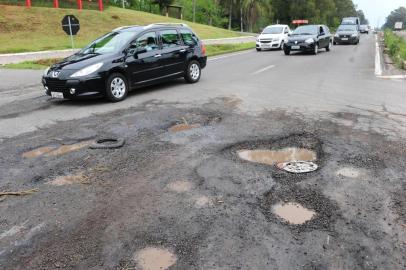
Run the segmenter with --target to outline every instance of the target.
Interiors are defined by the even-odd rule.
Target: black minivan
[[[42,80],[47,95],[57,98],[64,98],[68,99],[103,96],[114,102],[123,101],[130,90],[143,86],[159,83],[174,78],[184,77],[187,82],[192,83],[198,82],[201,76],[201,70],[205,67],[207,62],[206,49],[195,33],[186,24],[153,24],[146,26],[127,26],[118,28],[96,40],[80,51],[45,70]]]

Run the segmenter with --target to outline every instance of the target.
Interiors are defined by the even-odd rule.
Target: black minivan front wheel
[[[185,80],[189,83],[195,83],[199,81],[201,76],[201,67],[199,62],[195,60],[191,60],[193,61],[190,61],[185,72],[185,77],[184,75]]]
[[[112,102],[117,102],[121,101],[125,99],[127,95],[129,90],[128,83],[126,78],[123,74],[119,73],[112,73],[108,78],[106,82],[106,98]]]

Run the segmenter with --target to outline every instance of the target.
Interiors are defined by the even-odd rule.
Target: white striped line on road
[[[256,75],[266,71],[275,67],[275,65],[272,65],[268,66],[259,70],[255,72],[251,73],[251,75]]]
[[[252,53],[252,50],[248,50],[250,51],[247,51],[240,53],[227,54],[222,56],[210,58],[209,57],[208,61],[214,61],[222,59],[231,57],[236,56],[242,55],[250,53]]]
[[[378,35],[375,35],[376,45],[375,62],[375,75],[377,76],[381,76],[382,74],[381,57],[379,42],[379,38]]]
[[[385,75],[387,76],[383,75],[379,75],[381,76],[377,76],[378,78],[385,79],[396,79],[394,80],[401,79],[399,80],[405,79],[406,81],[406,75]]]

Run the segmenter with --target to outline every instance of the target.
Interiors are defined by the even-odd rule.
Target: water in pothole
[[[262,149],[258,150],[241,150],[237,152],[240,158],[247,161],[269,165],[273,165],[278,163],[282,163],[290,161],[314,161],[317,159],[317,155],[314,151],[306,149],[300,148],[286,148],[278,150],[266,150]]]
[[[35,158],[41,156],[54,150],[54,148],[52,147],[41,147],[24,153],[23,154],[22,156],[25,158]]]
[[[172,253],[168,250],[160,248],[150,247],[143,249],[138,252],[134,255],[134,259],[138,266],[143,270],[162,270],[167,269],[176,263],[177,257]]]
[[[46,183],[52,185],[57,186],[62,186],[76,184],[86,184],[89,182],[89,178],[82,172],[75,175],[60,176],[51,181],[50,181]]]
[[[279,204],[273,206],[273,213],[284,220],[291,224],[298,225],[303,224],[308,221],[312,219],[316,214],[314,211],[308,209],[297,203],[291,202],[287,203]]]

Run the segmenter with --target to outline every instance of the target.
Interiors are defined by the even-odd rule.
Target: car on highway
[[[260,51],[264,49],[283,49],[284,45],[286,42],[291,31],[288,25],[269,25],[271,26],[267,26],[257,38],[256,41],[256,51]]]
[[[285,55],[289,55],[293,51],[310,52],[317,56],[320,49],[325,49],[330,52],[332,45],[332,36],[328,27],[324,25],[306,25],[304,26],[300,26],[293,31],[289,37],[287,42],[284,46],[284,51]]]
[[[340,25],[337,30],[334,36],[334,45],[341,44],[355,44],[353,45],[359,44],[360,40],[360,33],[356,25],[352,25],[348,24],[349,25]]]
[[[104,96],[114,103],[125,99],[129,91],[144,86],[162,82],[183,76],[188,83],[195,83],[199,81],[201,73],[207,62],[206,50],[202,42],[192,30],[185,24],[153,24],[146,26],[127,26],[118,28],[94,41],[80,51],[45,70],[42,78],[42,82],[47,94],[55,98],[65,98],[69,99]]]
[[[365,34],[369,34],[369,29],[368,25],[360,25],[360,33]]]
[[[359,17],[347,17],[342,19],[341,25],[356,25],[358,30],[359,31],[361,23],[360,23],[361,21]]]

